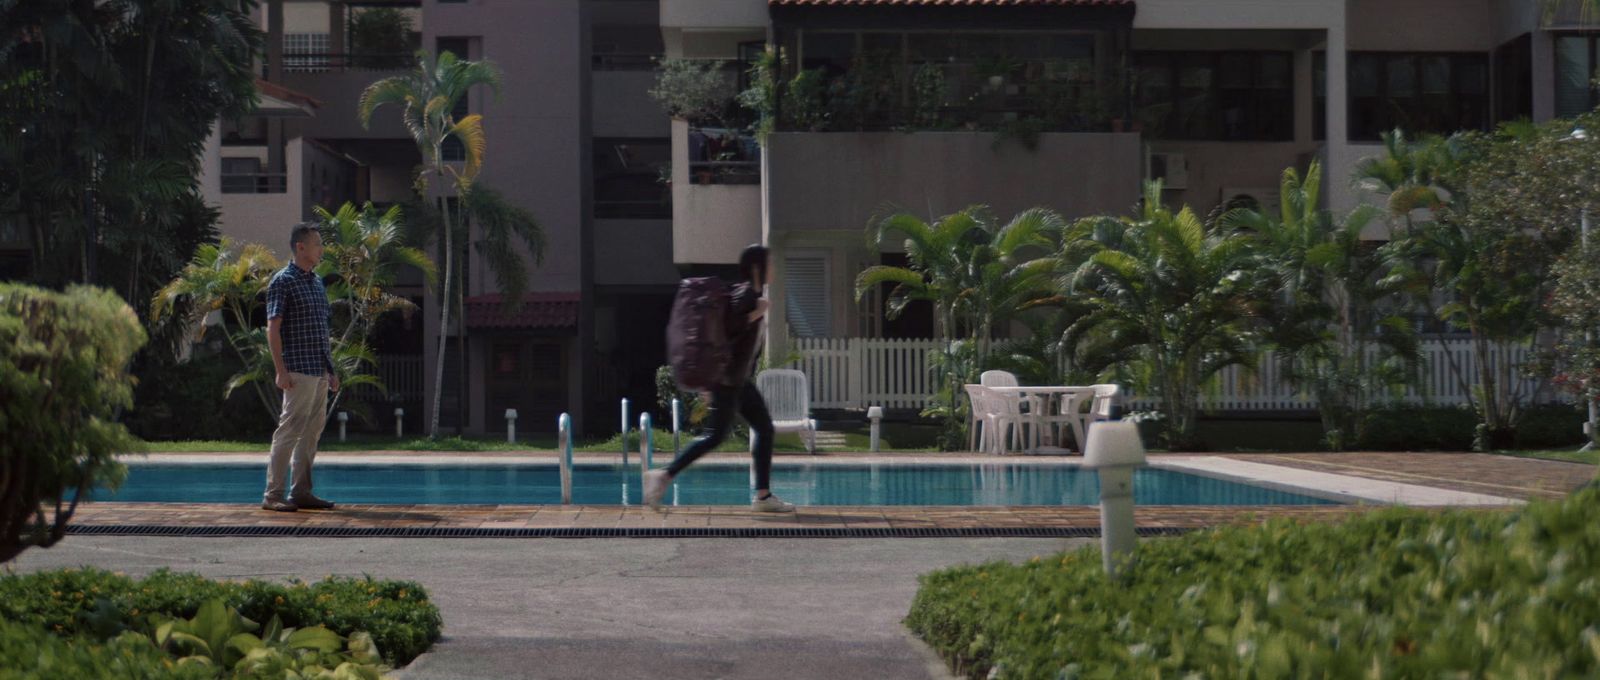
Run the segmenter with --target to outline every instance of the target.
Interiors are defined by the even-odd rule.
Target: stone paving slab
[[[959,508],[822,506],[802,508],[790,515],[763,514],[726,506],[680,506],[656,511],[620,506],[495,506],[492,511],[470,506],[407,506],[349,505],[326,511],[305,510],[294,513],[274,513],[249,504],[203,504],[98,502],[80,506],[72,522],[76,525],[217,526],[329,526],[491,528],[624,528],[685,527],[798,529],[811,528],[1099,528],[1099,509],[1094,506],[1041,507],[963,507]],[[1322,506],[1147,506],[1136,508],[1136,520],[1142,527],[1200,528],[1258,521],[1271,517],[1334,520],[1383,507],[1355,504]]]
[[[1352,452],[1348,453],[1224,454],[1228,458],[1397,482],[1521,499],[1559,498],[1596,478],[1597,466],[1587,464],[1477,453]]]

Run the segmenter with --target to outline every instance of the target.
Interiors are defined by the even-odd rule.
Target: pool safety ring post
[[[573,450],[571,417],[564,412],[558,419],[559,457],[559,473],[561,489],[561,504],[572,504],[572,454]]]
[[[640,450],[641,458],[641,484],[642,486],[648,473],[652,469],[653,459],[653,427],[651,415],[647,412],[640,415],[639,430],[641,438]]]
[[[1128,421],[1104,421],[1091,424],[1084,453],[1084,467],[1097,469],[1100,488],[1103,565],[1109,577],[1118,577],[1132,560],[1136,544],[1133,490],[1133,471],[1146,463],[1146,456],[1136,424]]]

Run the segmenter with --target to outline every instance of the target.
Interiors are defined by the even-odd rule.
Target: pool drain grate
[[[665,527],[499,528],[264,526],[101,525],[69,525],[67,533],[73,535],[100,536],[262,537],[379,538],[1096,538],[1101,535],[1098,527],[952,527],[948,528],[752,527],[729,528],[697,527],[669,528]],[[1192,530],[1172,527],[1141,527],[1136,530],[1139,536],[1149,537],[1178,535]]]

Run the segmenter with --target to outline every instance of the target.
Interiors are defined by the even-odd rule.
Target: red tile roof
[[[319,107],[323,106],[323,102],[311,96],[286,87],[281,84],[268,81],[257,77],[254,82],[257,90],[266,95],[305,106]]]
[[[782,6],[862,6],[868,5],[879,6],[1120,6],[1133,5],[1135,0],[769,0],[769,5]]]
[[[466,301],[465,315],[467,327],[477,329],[554,329],[577,328],[581,294],[569,292],[526,293],[520,308],[511,313],[503,309],[504,298],[500,293],[469,297]]]

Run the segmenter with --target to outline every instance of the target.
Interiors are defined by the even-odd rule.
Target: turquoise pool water
[[[801,505],[913,505],[968,506],[1089,505],[1098,504],[1097,475],[1076,466],[1040,464],[914,465],[782,464],[773,469],[773,490],[785,499]],[[327,463],[315,466],[316,494],[342,503],[407,504],[551,504],[560,502],[559,474],[556,465],[346,465]],[[98,492],[95,499],[139,502],[258,503],[264,483],[264,464],[132,464],[125,484],[116,493]],[[1296,494],[1149,467],[1135,473],[1135,502],[1144,505],[1319,505],[1333,502]],[[741,505],[750,502],[749,464],[702,463],[681,474],[667,498],[669,505]],[[573,501],[578,504],[605,505],[636,503],[640,497],[639,468],[581,463],[574,468]]]

